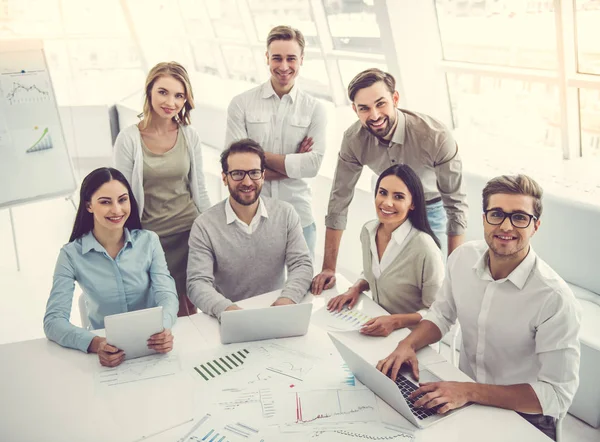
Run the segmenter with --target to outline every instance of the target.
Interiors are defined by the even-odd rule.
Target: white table
[[[48,442],[85,441],[118,441],[131,442],[165,428],[160,422],[183,422],[193,417],[198,404],[198,384],[191,381],[187,365],[206,349],[220,346],[218,322],[204,313],[187,318],[180,318],[174,327],[175,343],[174,353],[180,356],[184,370],[181,375],[170,379],[157,379],[119,387],[118,391],[105,392],[98,389],[94,382],[94,373],[98,368],[97,356],[63,348],[44,339],[39,339],[0,346],[0,440],[14,442],[44,441]],[[447,419],[415,434],[418,441],[502,441],[548,441],[549,439],[514,412],[476,405],[473,405]],[[352,333],[345,335],[344,340],[372,363],[385,357],[408,332],[399,329],[386,338],[375,338]],[[466,376],[429,347],[418,352],[419,362],[445,380],[469,380]],[[322,329],[312,325],[305,337],[291,338],[299,346],[309,348],[334,348]],[[407,428],[414,428],[383,401],[378,402],[385,421]],[[277,297],[277,291],[239,302],[243,308],[268,306]],[[181,435],[183,426],[147,439],[151,442],[176,441]],[[317,298],[309,294],[303,302],[313,302],[314,310],[322,307],[336,291],[332,290]],[[365,296],[371,307],[381,309],[381,314],[387,313]],[[342,281],[337,284],[342,287],[350,285]]]

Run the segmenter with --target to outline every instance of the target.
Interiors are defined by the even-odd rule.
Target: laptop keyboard
[[[414,399],[410,399],[409,395],[418,388],[418,387],[407,379],[402,374],[398,374],[397,378],[395,382],[401,392],[414,416],[421,420],[426,418],[437,414],[437,409],[441,407],[441,404],[430,409],[414,407],[412,404],[424,395],[419,395]]]

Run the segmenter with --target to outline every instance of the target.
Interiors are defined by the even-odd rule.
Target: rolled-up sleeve
[[[458,150],[458,145],[451,134],[448,131],[443,137],[439,144],[439,148],[434,159],[434,165],[437,182],[437,187],[440,193],[448,219],[447,228],[448,235],[460,235],[465,232],[467,225],[466,213],[468,209],[466,193],[464,189],[462,170],[462,162]]]
[[[287,270],[287,278],[280,296],[291,299],[297,303],[301,301],[307,293],[312,281],[313,271],[312,262],[307,244],[304,238],[299,216],[294,209],[290,207],[287,218],[287,238],[285,255]]]
[[[227,110],[227,125],[225,143],[224,149],[226,148],[232,143],[241,139],[248,138],[245,121],[245,113],[241,103],[242,97],[238,96],[232,99]]]
[[[317,101],[311,116],[311,120],[306,137],[312,138],[313,142],[312,151],[305,153],[299,153],[287,154],[285,157],[285,167],[286,173],[289,178],[311,178],[317,176],[324,156],[326,145],[326,138],[327,116],[325,108],[323,104]]]
[[[134,143],[128,133],[129,132],[121,131],[118,135],[115,142],[113,152],[113,166],[122,173],[130,184],[133,186],[134,152]],[[142,199],[143,195],[136,194],[135,197],[138,202],[143,201]]]
[[[216,317],[220,319],[221,313],[233,303],[214,288],[214,257],[209,236],[205,229],[201,225],[201,216],[195,221],[191,230],[189,241],[189,251],[187,273],[187,292],[191,301],[203,312]]]
[[[433,323],[438,327],[443,337],[457,321],[457,312],[455,300],[452,292],[451,271],[452,264],[456,260],[459,250],[456,250],[448,259],[445,277],[441,287],[437,293],[436,298],[428,312],[423,319]]]
[[[535,339],[535,350],[540,366],[537,381],[530,384],[537,396],[542,408],[542,414],[560,419],[567,413],[579,384],[580,346],[579,337],[581,314],[580,309],[572,296],[556,296],[552,302],[547,302],[540,312],[542,322],[537,328]]]
[[[427,309],[422,309],[417,312],[423,317],[425,317],[428,311],[428,308],[433,304],[440,289],[443,285],[444,279],[444,266],[440,250],[434,245],[435,248],[430,249],[423,259],[421,288],[422,296],[422,303]]]
[[[195,192],[193,192],[195,202],[200,213],[202,213],[210,208],[211,204],[208,192],[206,187],[204,171],[202,149],[202,145],[198,134],[192,127],[189,131],[190,137],[190,142],[192,143],[193,161],[195,168],[193,176],[195,179]]]
[[[71,324],[69,320],[71,312],[74,288],[76,279],[74,266],[67,252],[63,248],[60,252],[54,272],[52,289],[47,304],[44,319],[44,332],[48,339],[53,341],[64,347],[72,348],[87,352],[89,346],[92,340],[95,335],[89,331]]]
[[[338,160],[331,191],[327,214],[325,222],[327,228],[339,230],[345,230],[347,223],[347,218],[348,208],[353,198],[355,187],[364,167],[352,152],[349,146],[349,142],[345,136],[338,156]]]
[[[163,307],[163,327],[170,329],[176,322],[179,305],[175,283],[169,272],[163,250],[159,240],[158,235],[152,232],[152,240],[151,244],[152,250],[152,260],[149,271],[152,290],[156,304]]]

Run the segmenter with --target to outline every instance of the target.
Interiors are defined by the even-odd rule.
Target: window
[[[239,80],[248,81],[253,83],[257,83],[261,80],[258,77],[255,62],[250,48],[246,46],[226,45],[222,45],[221,47],[227,68],[229,72],[229,78]]]
[[[580,124],[582,149],[584,155],[591,155],[600,158],[600,90],[588,89],[579,89],[580,115],[581,126]]]
[[[461,134],[469,139],[482,151],[499,151],[504,154],[513,149],[521,149],[525,147],[542,147],[547,150],[555,151],[557,155],[561,155],[560,136],[560,116],[557,86],[549,84],[471,74],[461,74],[447,73],[447,79],[451,102],[454,124]]]
[[[330,100],[331,99],[328,75],[324,60],[321,58],[316,58],[310,55],[304,57],[303,65],[300,71],[300,75],[302,87],[304,88],[313,95]]]
[[[597,30],[600,29],[600,0],[576,0],[576,13],[575,15],[576,21],[578,68],[579,72],[593,74],[600,74],[600,44],[599,46],[600,32]]]
[[[300,30],[304,36],[307,47],[319,47],[319,40],[315,24],[312,18],[310,7],[308,0],[288,0],[285,2],[274,2],[270,0],[248,0],[248,4],[255,24],[258,41],[265,42],[269,32],[274,26],[285,24]]]
[[[338,62],[339,69],[341,74],[343,86],[345,90],[353,78],[359,73],[367,69],[374,68],[378,68],[384,71],[387,71],[387,65],[373,62],[363,61],[348,60],[340,59]]]
[[[383,53],[382,48],[379,27],[377,23],[373,5],[373,1],[365,0],[323,0],[323,4],[327,15],[327,20],[335,49],[357,52],[378,53]]]
[[[508,1],[504,0],[435,0],[436,8],[444,56],[445,60],[541,69],[557,69],[557,64],[555,18],[552,0],[527,1],[523,0]]]
[[[247,38],[239,11],[237,1],[235,0],[225,0],[217,1],[209,0],[205,2],[207,7],[209,16],[212,20],[215,33],[217,37],[229,40],[246,41]]]

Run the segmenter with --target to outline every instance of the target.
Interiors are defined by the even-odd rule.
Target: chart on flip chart
[[[7,185],[0,187],[0,208],[51,197],[71,195],[77,188],[75,176],[65,141],[56,99],[41,40],[13,40],[9,42],[0,42],[0,174]]]

